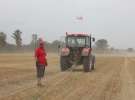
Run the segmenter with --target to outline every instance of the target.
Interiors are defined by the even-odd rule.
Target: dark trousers
[[[44,77],[45,69],[45,65],[44,64],[40,64],[37,62],[36,61],[36,66],[37,74],[37,78],[43,78]]]

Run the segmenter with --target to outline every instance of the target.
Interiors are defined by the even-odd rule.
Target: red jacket
[[[37,59],[39,64],[45,64],[47,67],[47,61],[46,56],[47,56],[46,52],[42,47],[41,49],[40,47],[36,49],[35,52],[35,56]]]

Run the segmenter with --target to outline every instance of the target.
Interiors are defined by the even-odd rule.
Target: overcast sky
[[[135,48],[135,0],[0,0],[0,31],[1,31],[5,32],[8,36],[8,41],[13,43],[14,42],[11,36],[14,30],[19,29],[23,32],[23,43],[29,43],[31,39],[31,35],[32,33],[36,33],[41,37],[48,41],[52,41],[56,39],[59,39],[59,37],[64,35],[66,31],[67,32],[92,32],[96,39],[98,39],[103,38],[108,39],[110,45],[117,48],[126,48],[131,47]],[[79,22],[76,19],[77,16],[83,16],[84,20]]]

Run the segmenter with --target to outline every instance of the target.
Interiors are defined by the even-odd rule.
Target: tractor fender
[[[61,56],[67,56],[71,53],[70,52],[69,48],[62,48],[61,51]]]
[[[89,54],[90,54],[92,49],[90,48],[83,48],[82,52],[82,56],[89,56]]]

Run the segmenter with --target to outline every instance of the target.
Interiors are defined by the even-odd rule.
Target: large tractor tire
[[[61,71],[65,71],[69,69],[71,66],[71,64],[69,62],[69,57],[67,56],[61,56],[60,59],[60,63]]]
[[[96,59],[94,55],[91,55],[91,70],[94,70],[95,68],[95,63]]]
[[[91,57],[87,56],[83,58],[83,66],[84,72],[89,72],[90,70],[90,58]]]
[[[90,72],[88,71],[94,70],[95,64],[95,56],[91,55],[89,56],[87,56],[83,58],[83,67],[85,72]]]

